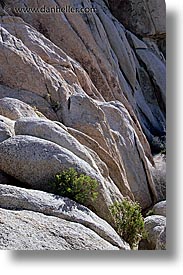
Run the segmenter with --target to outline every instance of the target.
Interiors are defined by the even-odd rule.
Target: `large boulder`
[[[16,210],[27,210],[42,213],[49,216],[52,216],[69,221],[81,224],[92,230],[96,233],[102,238],[114,245],[124,250],[129,249],[129,246],[124,242],[121,239],[110,225],[105,221],[100,218],[89,209],[67,198],[65,198],[44,192],[35,190],[25,190],[27,189],[17,187],[4,185],[0,185],[0,207],[7,209]]]
[[[119,250],[119,248],[111,244],[103,239],[92,230],[76,222],[67,221],[63,219],[34,212],[25,210],[19,211],[6,210],[0,208],[0,215],[1,219],[0,226],[1,238],[0,245],[0,249],[7,250]]]
[[[27,104],[17,99],[13,98],[9,98],[5,97],[5,98],[0,99],[0,115],[4,116],[12,120],[15,120],[21,117],[28,117],[26,116],[38,117],[38,116],[33,108]]]
[[[109,159],[105,153],[107,161],[106,161],[103,153],[100,147],[112,157],[113,161],[117,163],[118,167],[116,165],[116,171],[120,170],[122,180],[118,181],[115,175],[109,172],[113,180],[123,194],[134,196],[139,202],[143,208],[150,207],[157,197],[155,187],[150,173],[146,156],[149,155],[149,159],[151,160],[151,155],[148,143],[141,131],[131,118],[128,112],[122,103],[116,101],[114,102],[99,102],[84,95],[75,94],[69,97],[69,110],[63,103],[63,108],[57,114],[63,119],[64,124],[77,130],[93,138],[95,142],[90,141],[88,146],[99,154],[100,158],[107,164],[110,172]],[[97,147],[95,141],[99,146]]]
[[[85,161],[75,155],[70,151],[52,142],[34,137],[20,135],[8,139],[0,144],[0,169],[6,173],[12,176],[21,182],[26,186],[32,188],[52,192],[56,191],[51,183],[54,179],[55,175],[71,167],[75,168],[79,173],[83,173],[90,176],[99,182],[99,195],[96,202],[92,205],[99,216],[103,217],[107,220],[111,221],[111,215],[109,209],[109,207],[114,200],[121,199],[123,196],[113,182],[109,182],[103,178],[99,172],[95,170]]]
[[[166,216],[166,201],[160,201],[162,202],[158,202],[158,203],[154,205],[152,210],[154,215],[158,215],[167,217]]]
[[[5,85],[0,85],[0,97],[1,99],[6,97],[11,98],[17,99],[31,106],[36,114],[39,114],[39,112],[45,116],[49,119],[53,120],[57,120],[57,118],[56,114],[51,105],[47,100],[33,92],[27,91],[28,90],[13,89]]]
[[[79,158],[70,151],[49,141],[30,136],[22,135],[10,138],[6,140],[0,144],[0,168],[8,174],[13,176],[19,180],[28,184],[33,188],[40,189],[48,191],[52,190],[48,183],[52,180],[55,175],[60,172],[71,167],[75,168],[80,172],[90,175],[95,178],[98,178],[97,174],[95,170],[91,168],[89,164],[83,160]]]
[[[15,134],[18,135],[28,135],[36,137],[50,141],[61,146],[66,149],[71,151],[74,154],[88,163],[95,169],[97,170],[97,167],[95,163],[85,147],[81,144],[70,134],[66,131],[66,127],[64,128],[53,122],[49,120],[37,118],[33,118],[29,117],[30,118],[23,118],[16,121],[15,126]]]
[[[165,230],[166,224],[166,218],[163,216],[157,215],[153,215],[145,218],[144,222],[145,224],[145,229],[147,233],[147,239],[140,242],[140,249],[151,250],[161,249],[161,245],[158,244],[161,238],[160,235]],[[166,245],[166,239],[164,239],[164,248]]]

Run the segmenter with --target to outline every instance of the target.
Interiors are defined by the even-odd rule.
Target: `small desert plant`
[[[129,201],[129,200],[125,198],[120,202],[114,202],[114,203],[110,208],[111,213],[114,219],[115,227],[115,228],[118,233],[126,242],[130,244],[131,248],[133,248],[138,244],[141,239],[146,237],[146,235],[144,227],[144,220],[141,213],[141,209],[140,205],[136,202]]]
[[[55,182],[53,182],[54,187],[55,191],[54,193],[62,196],[67,197],[81,204],[86,205],[87,205],[88,200],[93,201],[97,198],[98,193],[97,190],[98,186],[98,182],[94,179],[93,179],[89,176],[82,174],[79,175],[75,169],[73,168],[69,168],[71,169],[66,170],[55,176]]]

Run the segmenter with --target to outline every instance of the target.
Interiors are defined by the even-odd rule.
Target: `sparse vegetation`
[[[98,186],[98,182],[94,179],[87,175],[81,174],[80,173],[80,176],[74,168],[69,168],[71,169],[66,170],[55,176],[55,180],[53,183],[55,191],[54,193],[62,196],[67,197],[79,203],[87,206],[87,203],[89,200],[92,201],[96,200],[98,194],[97,190]]]
[[[125,199],[120,202],[116,202],[110,207],[111,213],[114,219],[115,227],[115,228],[118,233],[124,240],[130,244],[131,248],[133,248],[138,245],[138,244],[141,239],[146,237],[146,233],[144,227],[144,221],[143,217],[141,213],[141,208],[139,204],[137,202],[133,202],[125,198]]]

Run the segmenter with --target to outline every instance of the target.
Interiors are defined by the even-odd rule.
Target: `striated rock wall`
[[[143,210],[151,206],[160,198],[158,184],[154,182],[155,166],[152,154],[155,139],[164,140],[166,132],[165,126],[166,98],[166,68],[164,51],[160,44],[160,40],[165,38],[165,23],[162,18],[165,11],[164,2],[146,0],[139,2],[130,0],[118,1],[46,0],[42,1],[28,0],[4,0],[0,7],[0,192],[4,188],[2,184],[14,184],[22,188],[34,189],[51,192],[49,183],[53,180],[55,174],[68,168],[75,167],[79,172],[87,174],[99,181],[99,195],[97,201],[91,205],[91,209],[102,219],[113,225],[109,207],[113,201],[128,197],[139,202]],[[34,215],[34,207],[28,208],[21,204],[21,209],[16,198],[13,204],[5,205],[0,203],[3,215],[7,212],[8,217],[15,222],[19,219],[26,222],[30,215]],[[92,8],[95,12],[80,13],[58,12],[40,12],[42,6],[49,8],[57,7]],[[95,243],[90,249],[112,249],[120,246],[107,238],[98,247]],[[0,248],[20,249],[22,244],[15,244],[10,237],[8,244],[0,244]],[[60,243],[60,249],[80,249],[73,236],[73,245]],[[40,214],[36,214],[31,221],[31,234],[35,234],[34,225]],[[32,246],[27,243],[24,249],[44,249],[42,245]],[[84,249],[89,249],[92,235],[87,240]],[[64,231],[68,232],[69,223],[63,221]],[[3,220],[6,236],[6,226],[8,229],[9,220]],[[14,212],[17,203],[17,210],[26,210],[19,214]],[[26,9],[31,7],[37,8],[37,13]],[[57,216],[56,224],[60,227],[62,223]],[[156,143],[156,151],[161,149]],[[46,212],[38,211],[47,216]],[[45,203],[49,203],[46,196]],[[46,245],[48,250],[52,247]],[[55,244],[53,239],[52,249]],[[82,231],[88,236],[88,232]],[[122,249],[128,249],[127,245]],[[44,232],[40,232],[40,237]]]

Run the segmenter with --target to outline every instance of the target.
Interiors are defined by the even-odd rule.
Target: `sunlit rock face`
[[[42,1],[32,0],[4,0],[0,5],[0,165],[0,184],[19,185],[20,188],[35,189],[41,191],[54,193],[50,186],[55,174],[73,166],[79,173],[88,174],[99,182],[99,194],[97,200],[90,206],[97,216],[114,226],[110,211],[110,204],[125,197],[138,202],[144,210],[148,208],[161,199],[165,200],[165,194],[159,186],[159,180],[154,179],[156,174],[165,176],[165,159],[160,157],[153,158],[155,153],[161,153],[165,146],[166,126],[165,116],[166,108],[166,86],[165,39],[166,35],[165,22],[165,1],[105,0],[86,1],[78,0],[46,0]],[[121,246],[107,237],[99,246],[91,246],[92,249],[117,249]],[[8,216],[15,221],[23,216],[10,212],[16,209],[15,200],[12,208],[10,199],[10,210]],[[66,7],[71,7],[76,10],[87,9],[91,12],[60,12]],[[32,209],[23,208],[27,220]],[[67,249],[74,247],[60,242],[60,247]],[[85,247],[89,247],[92,236],[90,236]],[[31,226],[39,218],[37,213]],[[10,240],[6,247],[14,247]],[[32,12],[29,8],[34,8],[38,12]],[[64,223],[66,232],[69,225]],[[122,249],[128,249],[125,243]],[[27,249],[32,248],[27,242]],[[53,8],[57,8],[57,12],[53,12]]]

